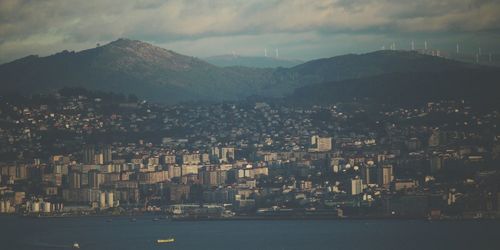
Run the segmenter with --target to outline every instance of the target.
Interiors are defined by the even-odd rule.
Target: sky
[[[239,55],[262,56],[266,47],[270,54],[279,48],[279,57],[306,60],[350,53],[362,53],[381,49],[395,43],[397,49],[409,49],[412,40],[417,48],[422,48],[426,40],[430,48],[452,53],[458,44],[463,52],[475,53],[481,48],[484,53],[500,53],[500,0],[219,0],[145,0],[141,1],[105,0],[0,0],[0,64],[32,54],[45,56],[64,50],[76,51],[95,47],[97,43],[104,44],[119,38],[142,40],[164,48],[188,55],[202,58],[207,56],[234,53]]]

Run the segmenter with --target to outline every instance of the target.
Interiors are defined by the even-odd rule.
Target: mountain
[[[270,85],[268,89],[274,93],[284,93],[286,96],[299,87],[300,91],[306,89],[311,85],[323,83],[331,83],[357,79],[367,79],[374,77],[390,74],[398,73],[402,74],[409,73],[418,73],[426,74],[436,72],[442,72],[446,76],[446,72],[459,71],[467,72],[488,67],[461,62],[440,57],[422,54],[415,51],[402,51],[382,50],[364,54],[351,54],[314,60],[289,68],[281,68],[275,69],[273,76],[276,80],[276,84]],[[395,82],[391,84],[399,84]]]
[[[437,98],[446,97],[489,96],[498,84],[498,68],[488,67],[456,61],[409,51],[379,51],[360,55],[352,54],[321,59],[311,61],[288,68],[261,68],[237,66],[220,67],[194,57],[183,55],[139,41],[124,39],[119,39],[106,45],[77,52],[64,51],[47,57],[29,56],[0,66],[0,93],[13,92],[34,93],[55,91],[65,87],[82,87],[88,89],[128,94],[132,93],[142,98],[165,103],[176,103],[184,101],[209,101],[236,100],[252,96],[275,97],[289,97],[285,100],[296,100],[302,102],[331,102],[353,97],[371,97],[378,98],[382,101],[401,99],[406,94],[408,98]],[[412,89],[414,97],[410,96],[412,92],[404,92]],[[454,91],[458,87],[462,92]],[[483,86],[478,83],[488,82]]]
[[[0,87],[1,91],[42,92],[52,91],[65,87],[84,87],[90,89],[128,93],[134,93],[138,96],[161,102],[171,103],[192,100],[215,100],[236,99],[244,97],[259,90],[262,84],[268,83],[272,70],[262,70],[242,68],[224,68],[218,67],[196,58],[183,55],[139,41],[124,39],[119,39],[106,45],[78,52],[65,51],[46,57],[29,56],[0,66]]]
[[[287,68],[295,66],[299,64],[304,63],[302,61],[272,57],[254,57],[250,56],[228,55],[219,55],[205,58],[204,60],[219,67],[239,66],[257,68],[276,68],[280,67]]]
[[[500,101],[497,94],[500,89],[500,68],[476,64],[472,64],[424,54],[413,51],[400,51],[384,50],[360,55],[348,55],[311,61],[289,69],[294,73],[310,84],[298,86],[292,94],[288,95],[287,100],[296,103],[320,104],[333,103],[340,101],[349,101],[355,98],[368,98],[381,103],[394,103],[408,105],[443,99],[454,100],[462,99],[492,105],[498,105]]]
[[[500,91],[500,71],[496,68],[470,68],[466,69],[450,69],[446,71],[398,72],[359,78],[313,84],[297,88],[294,93],[286,97],[288,101],[301,104],[330,104],[342,101],[350,101],[354,99],[363,99],[367,98],[378,103],[384,103],[404,105],[414,105],[439,100],[465,100],[489,107],[500,107],[500,100],[497,95]]]
[[[479,68],[479,66],[446,59],[441,57],[425,55],[412,51],[402,51],[383,50],[359,55],[355,54],[351,54],[334,57],[315,60],[301,64],[290,69],[295,74],[316,83],[360,78],[390,73],[417,72],[441,72],[456,69],[464,69]]]

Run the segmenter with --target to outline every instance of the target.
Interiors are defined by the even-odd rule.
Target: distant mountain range
[[[222,67],[237,66],[259,68],[276,68],[280,67],[287,68],[295,66],[304,62],[299,60],[294,60],[272,57],[254,57],[250,56],[230,55],[219,55],[205,58],[206,61],[214,65]]]
[[[124,39],[119,39],[106,45],[78,52],[64,51],[47,57],[29,56],[0,66],[0,89],[2,93],[13,92],[34,93],[55,91],[64,87],[82,87],[92,90],[110,91],[127,94],[132,93],[142,98],[165,103],[175,103],[185,101],[209,101],[236,100],[256,95],[267,97],[288,97],[287,100],[302,102],[333,102],[354,97],[376,98],[382,101],[400,101],[405,97],[424,100],[436,98],[477,98],[483,96],[488,99],[498,88],[500,77],[498,68],[480,66],[407,51],[381,51],[358,55],[352,54],[310,61],[292,67],[264,68],[237,66],[220,67],[197,58],[183,55],[139,41]],[[262,58],[254,59],[245,58],[249,62],[258,62]]]

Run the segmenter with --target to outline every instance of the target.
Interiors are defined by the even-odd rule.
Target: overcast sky
[[[458,42],[463,51],[474,52],[481,46],[483,53],[500,51],[500,0],[228,0],[224,1],[192,0],[146,0],[140,1],[106,0],[84,0],[80,1],[60,0],[0,0],[0,64],[32,54],[44,56],[63,50],[80,50],[93,47],[98,43],[104,44],[122,37],[141,40],[188,55],[200,57],[234,52],[243,55],[263,55],[265,48],[273,52],[277,47],[281,57],[305,60],[342,54],[374,51],[395,42],[398,49],[408,49],[413,39],[417,48],[423,46],[424,40],[428,41],[429,46],[444,51],[454,51]]]

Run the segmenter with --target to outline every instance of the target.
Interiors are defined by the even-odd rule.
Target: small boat
[[[72,248],[75,249],[80,249],[79,243],[75,242],[74,244],[73,242]]]
[[[156,218],[156,217],[151,220],[155,221],[159,221],[159,218]]]
[[[167,243],[174,243],[175,241],[175,239],[173,238],[168,238],[166,239],[159,239],[156,241],[158,244]]]
[[[136,222],[136,219],[135,218],[131,218],[130,221],[131,222]]]
[[[107,219],[106,222],[110,223],[111,221],[112,223],[112,219]]]

